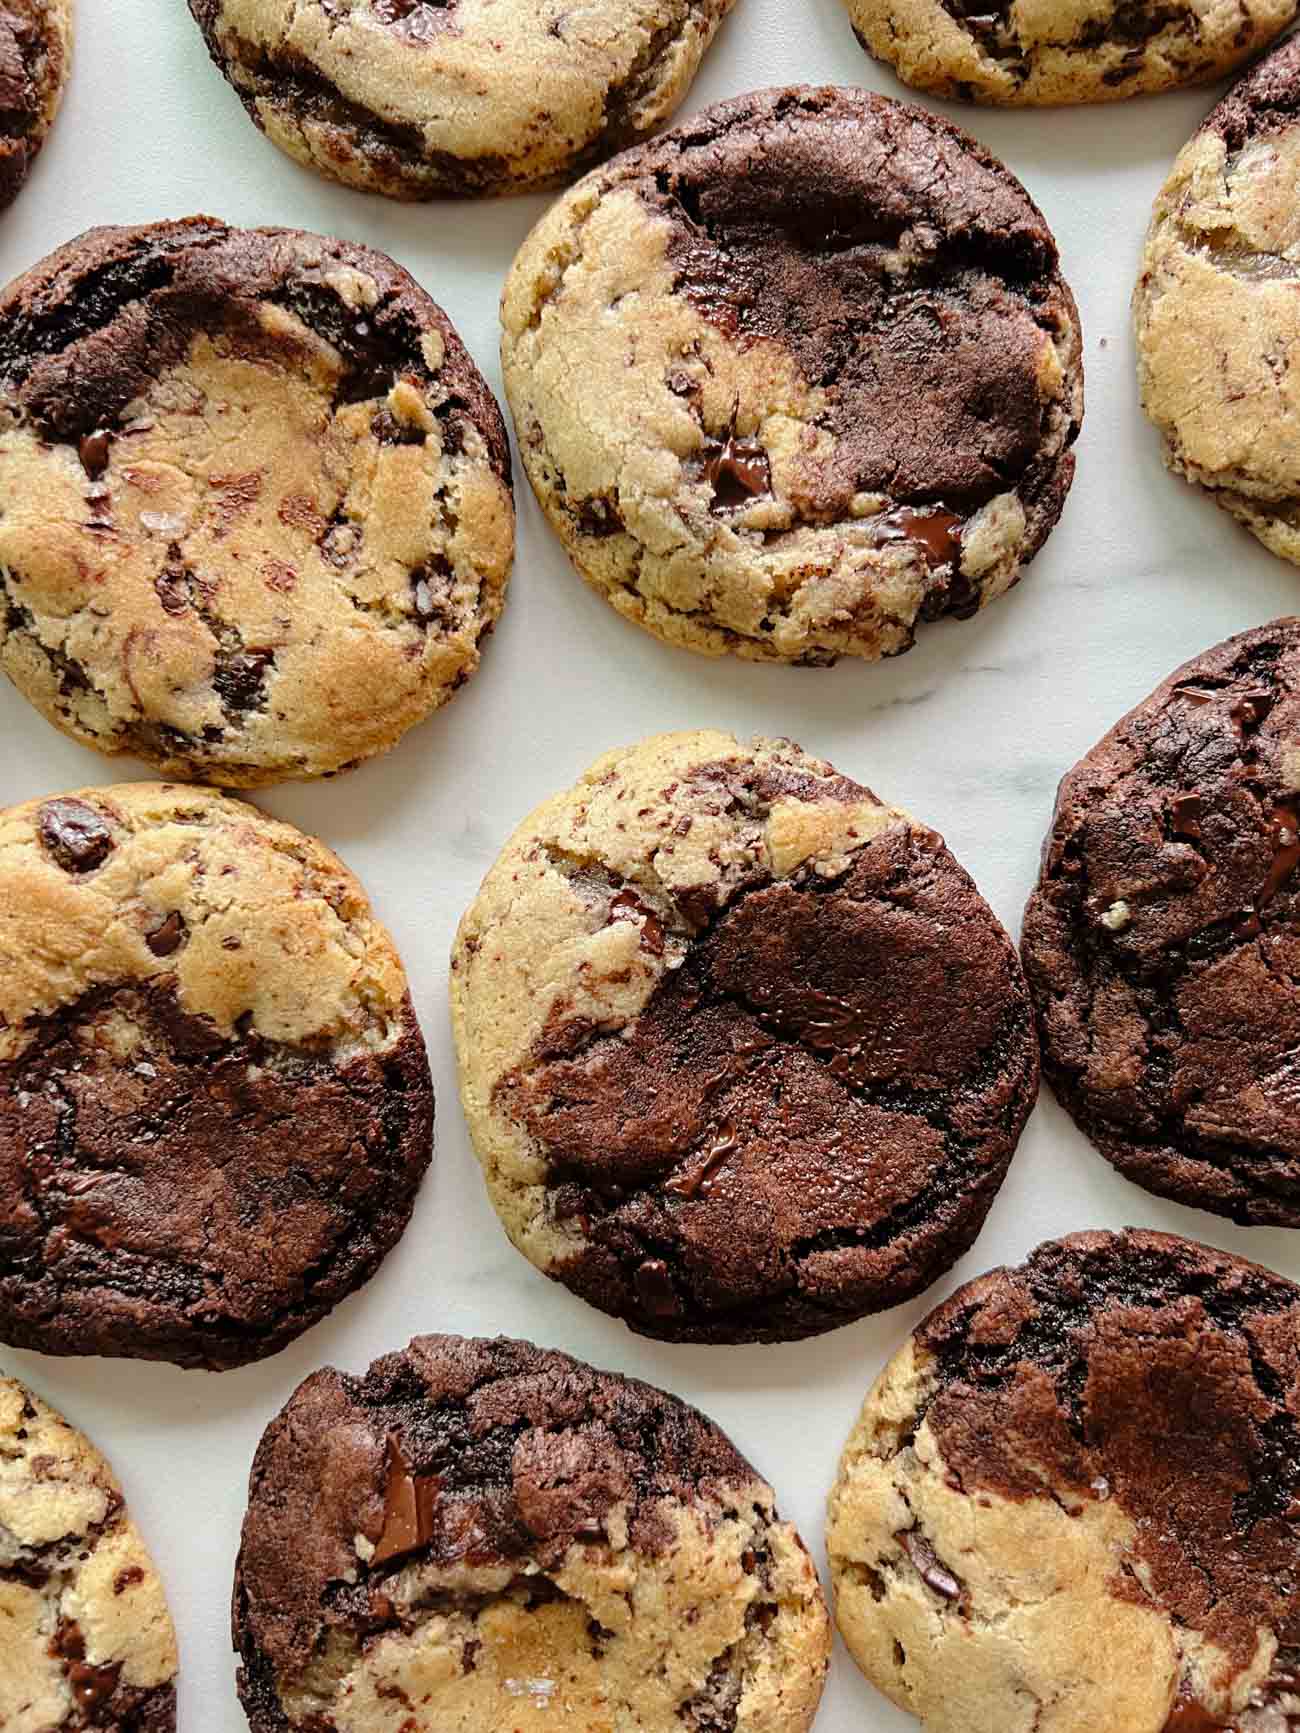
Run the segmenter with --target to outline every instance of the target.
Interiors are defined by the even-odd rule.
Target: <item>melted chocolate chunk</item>
[[[1237,1671],[1255,1663],[1260,1630],[1287,1646],[1300,1640],[1295,1514],[1300,1505],[1300,1424],[1293,1396],[1300,1380],[1300,1288],[1264,1269],[1174,1236],[1132,1231],[1084,1234],[1042,1246],[1022,1267],[995,1271],[962,1289],[923,1324],[917,1338],[937,1381],[925,1415],[946,1469],[972,1497],[982,1489],[1015,1501],[1041,1499],[1046,1485],[1059,1501],[1088,1503],[1100,1485],[1132,1522],[1133,1572],[1116,1574],[1113,1592],[1151,1602],[1176,1624],[1218,1647]],[[1173,1725],[1188,1733],[1199,1710],[1189,1705]]]
[[[721,911],[705,886],[698,895],[699,931],[632,1024],[613,1035],[553,1018],[529,1063],[500,1080],[496,1101],[544,1151],[555,1212],[585,1244],[553,1274],[588,1300],[647,1334],[675,1341],[785,1340],[832,1327],[926,1287],[975,1235],[999,1183],[1035,1094],[1036,1066],[1029,1008],[1011,945],[936,835],[899,825],[857,852],[848,871],[828,879],[806,870],[786,881],[753,880]],[[731,763],[715,770],[719,800],[749,807],[783,792]],[[639,898],[625,890],[626,916],[640,916]],[[707,766],[696,777],[713,788]]]
[[[923,508],[901,507],[883,514],[869,524],[873,537],[881,543],[908,541],[919,545],[929,566],[959,565],[961,557],[961,539],[964,521],[959,515],[940,508]]]
[[[1281,620],[1223,643],[1177,672],[1110,732],[1063,780],[1040,878],[1024,917],[1024,960],[1038,1008],[1047,1072],[1058,1095],[1108,1160],[1148,1189],[1241,1221],[1300,1226],[1300,1003],[1291,984],[1300,965],[1296,910],[1300,909],[1300,817],[1294,742],[1300,735],[1300,621]],[[1098,916],[1122,903],[1129,917],[1112,928]]]
[[[724,441],[710,441],[706,444],[703,471],[704,478],[713,491],[711,510],[717,513],[726,513],[745,507],[753,497],[771,494],[771,470],[767,453],[760,443],[752,439],[738,439],[730,432]]]
[[[438,1484],[436,1477],[415,1475],[403,1453],[400,1439],[391,1433],[386,1440],[387,1477],[385,1486],[383,1528],[370,1562],[376,1567],[428,1546],[433,1537]]]
[[[115,846],[111,829],[100,813],[83,801],[71,797],[47,801],[40,810],[39,831],[41,843],[64,871],[78,875],[93,871],[104,863]]]

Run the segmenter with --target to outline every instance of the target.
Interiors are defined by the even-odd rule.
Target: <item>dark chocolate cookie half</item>
[[[829,1621],[814,1567],[796,1531],[777,1514],[773,1493],[712,1422],[665,1392],[522,1342],[429,1335],[377,1361],[362,1378],[325,1369],[303,1383],[265,1433],[254,1462],[234,1596],[233,1638],[242,1662],[238,1687],[254,1733],[398,1726],[490,1733],[635,1727],[646,1733],[807,1733],[821,1694],[829,1650]]]
[[[503,367],[524,463],[539,501],[581,575],[621,613],[669,642],[706,653],[810,664],[906,651],[921,621],[971,615],[1013,585],[1056,523],[1071,481],[1083,399],[1079,319],[1047,224],[1016,178],[971,138],[929,113],[857,90],[806,87],[760,93],[719,105],[593,173],[546,214],[519,252],[503,294]]]
[[[678,107],[732,0],[490,0],[197,0],[188,1],[212,54],[256,124],[288,155],[334,180],[399,199],[499,194],[551,186],[650,133]]]
[[[101,752],[131,753],[170,775],[242,786],[335,773],[382,751],[451,696],[478,666],[481,642],[500,614],[513,553],[514,523],[508,445],[497,404],[442,311],[402,269],[368,248],[288,230],[242,231],[196,217],[184,222],[90,231],[35,267],[0,296],[0,666],[49,721]]]
[[[1037,1094],[1038,1061],[1029,1000],[1012,943],[939,836],[791,744],[704,732],[658,736],[599,760],[574,788],[544,804],[515,832],[461,924],[452,962],[453,1013],[463,1102],[491,1197],[513,1242],[538,1268],[641,1333],[669,1340],[722,1343],[807,1337],[900,1302],[927,1287],[975,1241]]]
[[[0,1729],[14,1733],[176,1733],[177,1644],[163,1586],[110,1467],[91,1442],[18,1382],[0,1377]]]
[[[279,1350],[369,1278],[404,1229],[431,1153],[433,1099],[427,1059],[400,961],[356,880],[322,844],[244,804],[201,789],[129,783],[38,801],[0,813],[0,1341],[49,1353],[119,1355],[224,1370]]]
[[[1185,664],[1107,735],[1062,781],[1039,882],[1025,913],[1022,953],[1039,1020],[1047,1073],[1057,1095],[1098,1148],[1119,1170],[1154,1192],[1247,1223],[1300,1226],[1300,992],[1300,632],[1300,620],[1289,618],[1240,635]]]
[[[4,0],[0,7],[0,210],[10,204],[22,188],[60,106],[69,68],[72,34],[72,0]]]
[[[1295,1733],[1300,1715],[1300,1287],[1260,1267],[1175,1236],[1134,1231],[1080,1234],[1041,1246],[1022,1266],[996,1270],[965,1286],[922,1324],[875,1384],[846,1448],[831,1501],[828,1541],[840,1629],[857,1663],[878,1687],[935,1733],[1081,1733]]]

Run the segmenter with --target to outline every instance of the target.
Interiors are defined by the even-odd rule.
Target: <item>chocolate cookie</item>
[[[321,843],[209,790],[143,783],[79,792],[0,812],[0,1341],[49,1353],[120,1355],[223,1370],[279,1350],[369,1278],[404,1229],[431,1152],[433,1100],[427,1060],[400,961],[356,881]]]
[[[856,35],[867,51],[891,66],[905,83],[938,97],[1009,106],[1042,106],[1101,102],[1210,82],[1240,66],[1269,45],[1296,16],[1296,0],[1049,0],[1037,6],[1014,0],[845,0]]]
[[[1155,203],[1134,299],[1139,381],[1143,406],[1161,434],[1167,467],[1203,488],[1274,553],[1300,565],[1300,454],[1289,430],[1300,411],[1300,380],[1292,363],[1300,347],[1300,312],[1294,279],[1300,271],[1300,36],[1293,36],[1238,83],[1180,154]]]
[[[0,5],[0,210],[9,205],[21,190],[60,106],[69,67],[72,31],[72,0],[4,0]]]
[[[1038,1014],[1046,1068],[1056,1094],[1109,1161],[1148,1190],[1240,1221],[1300,1227],[1300,1004],[1295,985],[1300,948],[1300,619],[1286,619],[1238,636],[1184,665],[1112,730],[1063,780],[1038,885],[1025,911],[1023,957]]]
[[[361,1379],[327,1369],[304,1382],[266,1432],[254,1461],[234,1597],[234,1642],[243,1662],[238,1687],[254,1733],[284,1733],[291,1728],[435,1728],[462,1733],[545,1733],[545,1728],[638,1729],[640,1733],[806,1733],[821,1694],[829,1650],[829,1621],[814,1567],[796,1531],[778,1517],[772,1491],[708,1419],[665,1392],[522,1342],[428,1335],[377,1361]]]
[[[9,1733],[74,1733],[91,1727],[103,1733],[175,1733],[177,1648],[163,1588],[109,1466],[84,1436],[14,1380],[0,1378],[0,1725]]]
[[[514,0],[236,0],[188,0],[211,53],[256,124],[290,156],[330,178],[357,188],[407,200],[506,193],[552,186],[651,132],[677,109],[732,0]]]
[[[0,296],[0,665],[34,706],[72,737],[108,753],[129,752],[169,774],[238,786],[330,774],[381,752],[450,696],[478,666],[480,642],[500,614],[513,551],[514,522],[507,441],[497,405],[444,315],[407,274],[378,252],[285,229],[242,231],[197,218],[147,227],[97,229],[54,254]]]
[[[1173,1235],[1087,1232],[1041,1246],[1022,1266],[997,1270],[967,1285],[926,1319],[876,1382],[847,1445],[830,1503],[828,1542],[840,1629],[858,1665],[878,1687],[935,1733],[1293,1733],[1300,1723],[1300,1288],[1262,1268]]]
[[[668,641],[702,653],[825,664],[846,653],[872,659],[908,649],[919,621],[970,615],[1012,586],[1057,521],[1071,478],[1083,396],[1078,319],[1047,225],[1017,180],[972,140],[932,114],[859,91],[803,88],[754,94],[720,105],[592,174],[541,219],[514,262],[503,297],[503,369],[524,463],[540,503],[581,575],[622,614]]]
[[[452,960],[452,1006],[464,1106],[492,1200],[514,1244],[540,1269],[643,1334],[676,1341],[786,1340],[816,1334],[904,1300],[934,1282],[977,1237],[1036,1095],[1038,1063],[1030,1006],[1013,946],[940,837],[791,744],[705,732],[660,736],[600,759],[574,788],[541,806],[512,837],[461,925]]]

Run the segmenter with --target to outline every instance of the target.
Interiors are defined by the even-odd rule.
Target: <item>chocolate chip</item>
[[[634,1281],[637,1294],[647,1313],[654,1317],[672,1317],[678,1312],[678,1304],[666,1263],[659,1259],[650,1259],[642,1262],[636,1271]]]
[[[723,442],[711,441],[707,443],[703,471],[704,477],[714,491],[710,508],[715,514],[740,509],[755,497],[771,493],[770,461],[764,447],[754,439],[738,439],[731,432]]]
[[[189,934],[187,924],[179,911],[171,911],[146,937],[146,945],[154,956],[162,958],[175,954]]]
[[[103,475],[109,463],[112,434],[109,430],[99,429],[82,437],[79,443],[79,456],[83,468],[92,481]]]
[[[106,822],[94,808],[74,797],[48,801],[41,807],[38,828],[41,843],[66,872],[80,874],[87,873],[101,866],[114,848],[114,839]]]
[[[919,545],[930,567],[960,563],[964,521],[959,515],[940,507],[918,508],[904,506],[880,515],[869,524],[874,538],[880,545],[908,541]]]
[[[1200,821],[1205,809],[1203,800],[1194,794],[1176,797],[1170,804],[1170,823],[1174,834],[1192,838],[1199,838],[1202,834]]]
[[[960,1601],[965,1591],[960,1581],[940,1560],[931,1544],[917,1528],[896,1533],[895,1539],[901,1545],[926,1585],[942,1598],[954,1602]]]
[[[433,1538],[438,1486],[437,1478],[415,1475],[404,1453],[400,1439],[389,1433],[385,1443],[386,1475],[383,1531],[371,1559],[372,1564],[381,1565],[427,1546]]]
[[[245,712],[262,707],[265,703],[264,683],[268,669],[274,665],[274,651],[268,648],[254,648],[231,653],[221,653],[213,674],[212,683],[227,713]]]
[[[641,921],[641,945],[654,956],[662,956],[664,951],[664,929],[661,921],[632,889],[624,889],[613,898],[610,905],[610,919],[615,920]]]

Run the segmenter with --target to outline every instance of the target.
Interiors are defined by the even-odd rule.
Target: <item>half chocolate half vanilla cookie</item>
[[[427,1335],[376,1361],[362,1377],[325,1369],[302,1384],[264,1434],[253,1465],[235,1586],[233,1623],[241,1697],[254,1733],[437,1729],[441,1733],[601,1733],[618,1728],[651,1733],[808,1733],[820,1699],[830,1650],[829,1619],[815,1568],[796,1530],[779,1516],[773,1492],[712,1421],[666,1392],[522,1342]]]
[[[668,1340],[720,1343],[805,1338],[900,1302],[927,1287],[975,1241],[1037,1094],[1038,1056],[1027,992],[1011,940],[937,834],[790,743],[699,732],[659,736],[600,758],[573,788],[540,806],[513,835],[461,924],[452,961],[452,1006],[463,1102],[491,1198],[513,1242],[539,1269],[640,1333]]]
[[[908,650],[923,622],[972,615],[1013,586],[1056,524],[1071,482],[1084,396],[1078,314],[1047,223],[1018,180],[973,139],[924,110],[852,89],[797,87],[756,93],[721,104],[593,172],[544,215],[516,257],[503,294],[503,370],[523,462],[542,508],[580,574],[620,613],[668,642],[707,654],[816,665],[847,654],[871,660]]]
[[[0,1729],[19,1733],[176,1733],[177,1642],[163,1587],[112,1470],[90,1441],[17,1381],[0,1376]]]
[[[500,410],[445,315],[405,271],[374,250],[293,230],[240,230],[199,217],[184,222],[92,230],[40,263],[0,295],[0,667],[44,716],[75,738],[106,753],[131,753],[166,774],[238,787],[335,773],[382,752],[453,695],[471,674],[502,607],[515,543],[510,461]]]
[[[126,784],[40,800],[0,813],[0,1342],[53,1354],[127,1356],[220,1370],[263,1358],[288,1344],[369,1278],[404,1230],[432,1151],[433,1092],[425,1050],[399,957],[356,880],[321,843],[237,800],[179,785]]]
[[[963,1287],[923,1322],[875,1383],[848,1442],[830,1502],[828,1544],[840,1632],[867,1678],[935,1733],[1293,1733],[1300,1724],[1300,1532],[1300,1287],[1260,1267],[1174,1235],[1087,1232],[1041,1246],[1021,1266],[998,1269]]]

